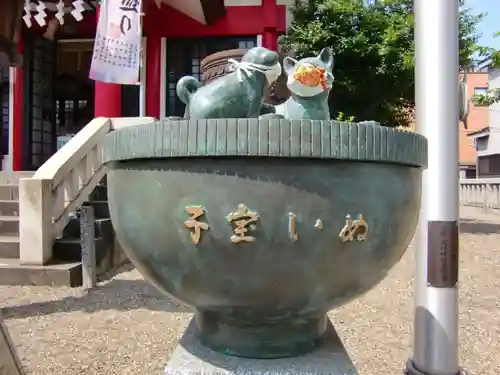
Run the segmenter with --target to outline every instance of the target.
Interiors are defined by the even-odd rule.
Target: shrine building
[[[0,135],[0,152],[4,155],[2,167],[3,171],[34,171],[58,150],[58,144],[75,134],[95,117],[125,117],[148,116],[160,119],[170,116],[184,116],[184,104],[176,97],[175,84],[182,76],[189,75],[202,79],[201,59],[220,51],[251,48],[258,45],[277,51],[277,39],[290,25],[292,0],[143,0],[142,19],[142,64],[140,70],[140,85],[120,85],[93,81],[89,77],[89,73],[100,6],[96,1],[46,0],[42,1],[2,0],[0,7],[0,48],[3,52],[0,59],[0,103],[2,111]],[[64,21],[61,25],[54,17],[63,6]],[[81,19],[73,14],[82,5]],[[25,22],[27,7],[32,14]],[[40,2],[45,6],[40,13]]]

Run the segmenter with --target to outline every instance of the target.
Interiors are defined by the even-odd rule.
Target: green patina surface
[[[238,119],[167,121],[121,129],[107,135],[104,146],[104,160],[108,169],[107,181],[110,210],[117,237],[132,262],[159,289],[192,306],[196,311],[198,334],[203,343],[216,350],[236,356],[271,358],[296,355],[309,351],[321,342],[325,331],[325,315],[328,310],[356,297],[378,284],[405,252],[417,224],[421,195],[421,172],[427,162],[427,142],[422,136],[380,126],[375,123],[346,123],[334,121],[302,121]],[[230,239],[235,233],[235,225],[228,222],[227,214],[237,210],[239,203],[259,213],[259,219],[248,233],[256,239],[252,242],[233,243]],[[362,215],[369,228],[366,241],[342,242],[338,235],[346,223],[347,213],[355,219]],[[199,220],[210,226],[201,232],[200,242],[195,244],[185,223],[190,217],[185,207],[201,205],[205,213]],[[290,213],[295,214],[297,242],[290,239]],[[323,224],[322,232],[314,226],[319,218]]]
[[[186,112],[185,117],[191,119],[204,119],[209,118],[213,119],[230,118],[256,118],[263,114],[274,112],[274,108],[264,105],[262,101],[265,89],[268,83],[265,73],[251,69],[251,64],[256,64],[260,66],[270,68],[279,63],[279,55],[275,52],[261,47],[257,47],[249,50],[243,57],[242,62],[250,65],[241,68],[235,67],[234,71],[203,86],[196,78],[189,76],[181,78],[177,84],[176,91],[181,101],[186,104]]]
[[[276,106],[276,114],[283,116],[286,119],[291,119],[330,120],[330,113],[328,99],[333,81],[333,76],[332,72],[333,68],[334,60],[331,49],[326,48],[316,57],[310,57],[302,59],[298,61],[290,57],[285,57],[283,64],[285,73],[289,77],[293,76],[299,66],[306,64],[311,64],[317,67],[323,68],[325,72],[330,73],[328,85],[320,92],[314,96],[308,97],[302,96],[289,85],[291,95],[289,99],[283,103]]]
[[[105,162],[116,160],[128,160],[140,158],[171,158],[195,156],[245,156],[318,158],[360,161],[378,161],[420,167],[427,167],[427,139],[418,134],[381,126],[375,122],[350,123],[339,121],[260,119],[213,119],[209,120],[166,120],[146,125],[134,126],[107,134],[103,157]]]
[[[128,256],[143,275],[163,292],[172,295],[195,309],[198,335],[204,344],[225,354],[248,357],[271,358],[300,355],[320,344],[326,332],[326,311],[360,295],[379,283],[404,254],[417,224],[421,195],[421,172],[427,162],[427,142],[423,136],[381,126],[375,122],[349,123],[330,120],[327,98],[333,82],[333,56],[328,48],[317,56],[297,61],[288,57],[283,60],[291,96],[287,102],[275,107],[262,105],[263,92],[278,60],[277,53],[259,47],[249,50],[243,59],[248,70],[240,69],[204,86],[193,77],[182,77],[177,86],[178,97],[187,105],[186,120],[170,120],[116,130],[106,136],[103,159],[107,166],[108,202],[117,237]],[[367,238],[356,237],[362,228]],[[360,220],[361,227],[356,227],[351,220]],[[240,209],[244,216],[233,220]],[[243,207],[255,215],[250,217]]]

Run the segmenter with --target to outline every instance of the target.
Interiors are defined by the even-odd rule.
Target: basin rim
[[[303,158],[347,160],[397,164],[423,168],[427,168],[427,139],[422,135],[395,128],[385,127],[374,121],[354,123],[332,120],[237,119],[181,120],[166,120],[147,124],[135,125],[114,130],[106,135],[103,146],[103,163],[152,158],[251,157]]]

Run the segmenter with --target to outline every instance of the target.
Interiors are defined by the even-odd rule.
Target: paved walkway
[[[53,375],[67,375],[160,374],[191,315],[185,308],[163,298],[134,270],[128,268],[89,294],[79,289],[39,287],[0,287],[0,303],[9,329],[28,374]],[[489,375],[500,374],[500,214],[485,214],[479,209],[466,208],[462,210],[460,318],[461,363],[473,375]],[[330,314],[345,344],[356,363],[361,375],[399,375],[406,360],[411,353],[412,337],[412,293],[413,251],[408,251],[405,257],[382,284],[363,297]]]

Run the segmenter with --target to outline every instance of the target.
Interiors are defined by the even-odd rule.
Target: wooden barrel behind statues
[[[201,61],[202,83],[204,84],[208,83],[229,73],[232,71],[232,64],[227,60],[232,59],[240,62],[243,56],[248,51],[245,49],[231,49],[212,54],[206,57]],[[289,92],[286,86],[286,77],[283,72],[279,79],[269,87],[266,90],[264,94],[264,102],[275,105],[284,102],[289,96]],[[280,63],[282,63],[284,56],[280,56]]]
[[[205,84],[210,82],[231,72],[231,68],[232,64],[228,62],[229,59],[233,59],[239,62],[247,51],[246,49],[232,49],[230,50],[226,50],[212,54],[206,57],[201,61],[202,83]]]

